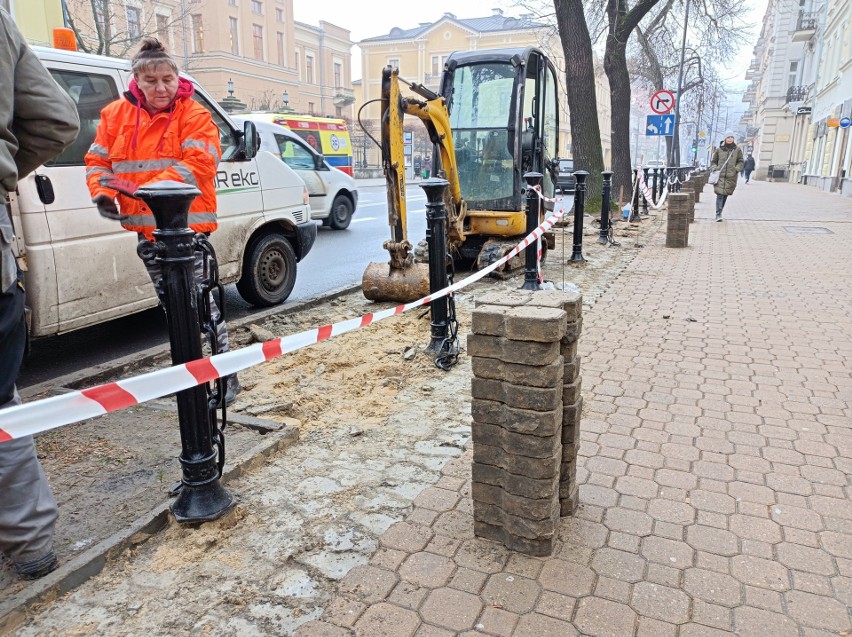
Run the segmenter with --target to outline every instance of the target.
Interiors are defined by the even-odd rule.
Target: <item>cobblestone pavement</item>
[[[688,249],[665,249],[655,240],[585,315],[580,345],[585,402],[578,475],[581,505],[576,517],[563,519],[560,546],[552,558],[528,558],[473,536],[469,484],[470,452],[448,463],[439,482],[421,493],[409,518],[388,528],[369,564],[354,568],[320,619],[301,626],[298,636],[432,637],[475,634],[528,636],[711,637],[716,635],[825,637],[852,634],[852,300],[852,201],[798,186],[758,182],[740,186],[728,202],[723,223],[712,222],[713,200],[709,185],[697,209]]]

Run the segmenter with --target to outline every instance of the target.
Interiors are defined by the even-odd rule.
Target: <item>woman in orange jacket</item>
[[[142,201],[119,193],[109,187],[110,179],[119,178],[140,186],[167,180],[183,182],[197,187],[202,193],[192,202],[189,213],[189,227],[196,232],[209,234],[217,229],[217,205],[214,178],[221,154],[218,130],[209,112],[192,98],[195,89],[190,81],[179,77],[178,66],[155,37],[145,37],[132,61],[133,79],[123,97],[104,108],[94,142],[85,157],[87,184],[100,215],[120,222],[124,228],[151,241],[156,224],[152,213]],[[217,327],[217,343],[219,352],[229,351],[228,332],[211,294],[211,316]],[[144,263],[162,300],[162,274],[159,264],[152,260]],[[232,402],[240,388],[235,375],[227,378],[226,403]],[[195,266],[196,282],[203,277],[203,255],[197,252]]]

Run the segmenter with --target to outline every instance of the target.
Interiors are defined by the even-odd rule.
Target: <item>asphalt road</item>
[[[370,261],[387,261],[387,253],[381,246],[390,237],[387,220],[387,207],[385,186],[359,186],[359,203],[350,227],[343,231],[336,231],[320,226],[316,242],[308,256],[299,264],[296,284],[290,297],[280,307],[284,310],[297,303],[345,286],[360,283],[363,271]],[[18,380],[20,389],[117,358],[129,355],[168,341],[167,326],[164,313],[158,308],[63,335],[34,341]],[[425,194],[416,184],[406,188],[409,207],[409,236],[413,245],[425,237]],[[226,286],[226,315],[229,321],[250,315],[259,310],[244,302],[233,284]]]

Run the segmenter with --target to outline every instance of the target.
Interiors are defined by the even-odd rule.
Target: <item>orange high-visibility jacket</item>
[[[140,185],[169,180],[179,181],[196,186],[202,192],[190,206],[189,223],[195,232],[211,232],[217,229],[216,209],[215,174],[221,154],[218,129],[208,111],[190,97],[193,91],[191,83],[181,78],[179,91],[171,109],[151,116],[146,109],[139,106],[138,91],[128,91],[124,97],[104,107],[94,142],[85,157],[87,184],[93,198],[100,194],[118,198],[120,212],[130,217],[121,222],[124,229],[141,233],[151,241],[156,227],[152,212],[142,201],[122,195],[102,184],[103,179],[113,175]]]

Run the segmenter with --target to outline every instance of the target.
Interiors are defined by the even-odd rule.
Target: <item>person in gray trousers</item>
[[[79,119],[75,103],[56,83],[28,46],[8,13],[0,9],[0,111],[0,427],[2,427],[2,409],[21,403],[15,383],[25,349],[27,336],[24,314],[25,293],[23,280],[12,251],[14,232],[7,195],[15,191],[18,181],[73,142],[79,130]],[[42,577],[56,568],[57,559],[53,546],[53,536],[58,510],[45,475],[37,458],[32,435],[4,441],[0,437],[0,551],[14,563],[17,572],[21,577],[31,579]]]

